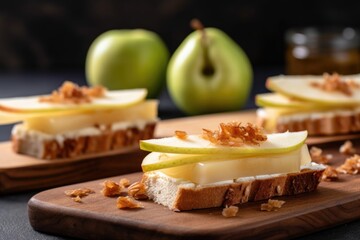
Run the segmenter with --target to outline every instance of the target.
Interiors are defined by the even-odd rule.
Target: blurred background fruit
[[[196,30],[188,36],[185,39],[171,57],[167,71],[167,81],[169,93],[172,99],[181,110],[190,115],[240,110],[246,104],[252,85],[252,68],[248,58],[239,45],[235,42],[225,33],[219,29],[215,28],[204,28],[200,21],[193,19],[192,24]]]
[[[97,37],[91,45],[87,54],[86,61],[86,79],[90,85],[101,85],[106,87],[111,90],[139,88],[147,88],[149,98],[157,98],[164,85],[166,68],[169,56],[169,52],[166,46],[162,40],[156,33],[142,29],[137,29],[127,30],[123,29],[121,30],[111,30],[104,33]]]

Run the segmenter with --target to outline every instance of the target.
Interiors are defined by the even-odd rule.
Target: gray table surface
[[[65,80],[70,80],[82,85],[86,84],[83,72],[67,72],[55,73],[0,73],[0,98],[42,94],[48,93],[59,86]],[[71,239],[65,237],[48,235],[48,234],[38,232],[33,230],[28,221],[27,204],[30,198],[39,191],[25,192],[0,196],[0,239],[41,239]],[[360,220],[356,220],[351,222],[325,229],[303,236],[297,239],[349,239],[351,240],[360,239]],[[266,91],[264,84],[266,77],[271,75],[280,74],[281,70],[270,68],[266,68],[255,71],[254,79],[254,85],[251,96],[245,108],[255,108],[253,98],[254,94]],[[160,118],[164,119],[184,116],[177,110],[165,90],[158,99],[160,99],[159,114]],[[0,126],[0,141],[4,141],[8,140],[12,125]]]

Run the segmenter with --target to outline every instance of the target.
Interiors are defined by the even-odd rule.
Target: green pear
[[[204,28],[200,27],[185,39],[174,53],[170,59],[167,70],[167,84],[169,93],[176,106],[184,112],[190,115],[240,110],[246,103],[252,86],[252,68],[248,58],[240,46],[222,31],[215,28]]]

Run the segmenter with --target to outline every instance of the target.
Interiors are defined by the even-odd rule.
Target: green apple
[[[218,112],[233,111],[238,110],[246,104],[252,84],[252,68],[248,58],[240,46],[222,31],[215,28],[203,28],[200,25],[197,30],[190,34],[181,44],[170,59],[167,71],[167,84],[169,93],[176,106],[184,112],[191,115]]]
[[[186,139],[181,139],[177,137],[169,137],[156,139],[142,140],[140,142],[140,147],[142,150],[158,152],[188,154],[234,154],[248,156],[272,154],[285,153],[299,148],[305,141],[307,137],[307,131],[301,131],[297,132],[289,132],[269,134],[267,136],[267,140],[257,145],[246,145],[237,147],[221,146],[213,144],[201,137],[201,135],[188,135]]]
[[[137,88],[146,88],[148,91],[148,98],[155,98],[159,93],[165,83],[165,74],[169,56],[169,52],[165,44],[157,34],[151,31],[140,29],[123,29],[119,30],[111,30],[104,33],[97,37],[91,45],[86,56],[86,76],[87,80],[90,85],[101,85],[106,87],[111,90]]]
[[[313,82],[314,83],[322,84],[324,80],[322,76],[314,76],[308,75],[304,76],[296,75],[291,75],[287,76],[281,75],[277,76],[269,77],[266,82],[266,85],[268,89],[286,96],[304,101],[310,102],[317,105],[325,105],[334,107],[337,106],[349,106],[358,105],[360,102],[360,88],[357,87],[351,88],[352,93],[351,97],[340,92],[333,91],[329,92],[313,86]],[[355,83],[360,84],[360,75],[354,75],[350,76],[344,76],[343,79],[352,79]]]

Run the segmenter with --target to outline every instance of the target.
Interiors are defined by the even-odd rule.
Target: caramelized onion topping
[[[74,83],[69,81],[65,81],[62,86],[60,86],[58,90],[54,90],[51,95],[47,96],[43,96],[39,98],[39,101],[42,102],[56,103],[69,104],[69,103],[73,104],[90,103],[92,100],[92,98],[97,98],[104,97],[106,89],[100,86],[91,87],[91,88],[85,86],[81,87]]]
[[[267,137],[264,132],[263,129],[257,126],[250,123],[243,125],[238,122],[232,122],[228,123],[220,123],[219,130],[212,131],[207,129],[203,129],[202,137],[207,140],[214,144],[228,146],[233,146],[254,145],[259,145],[261,141],[266,141]]]
[[[359,88],[360,86],[360,85],[353,80],[351,79],[346,81],[342,79],[341,78],[339,74],[335,73],[332,74],[324,73],[323,76],[324,81],[322,83],[314,82],[311,83],[311,86],[315,87],[327,92],[339,92],[344,94],[348,96],[352,96],[352,92],[351,89],[354,88]]]

